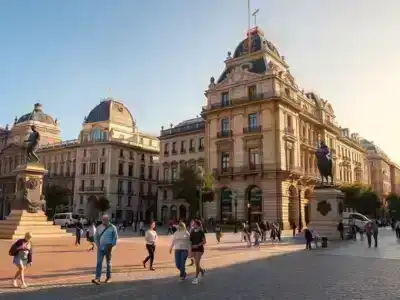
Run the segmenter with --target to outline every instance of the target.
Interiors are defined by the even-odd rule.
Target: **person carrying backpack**
[[[32,247],[31,240],[32,236],[30,232],[27,232],[24,238],[16,241],[11,247],[9,251],[9,255],[13,257],[13,264],[17,267],[17,271],[13,279],[12,283],[14,287],[18,287],[18,279],[20,279],[22,284],[20,288],[26,288],[27,286],[25,279],[25,272],[26,268],[32,264]]]

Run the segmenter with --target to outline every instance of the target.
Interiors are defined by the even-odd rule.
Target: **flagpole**
[[[250,30],[251,24],[251,13],[250,0],[248,0],[248,30]]]

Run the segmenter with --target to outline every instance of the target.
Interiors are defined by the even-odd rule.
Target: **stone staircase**
[[[16,239],[23,238],[26,232],[31,232],[33,238],[51,238],[72,237],[72,234],[67,232],[58,226],[54,226],[52,222],[47,221],[47,216],[42,212],[33,213],[29,213],[25,210],[14,210],[9,215],[6,220],[0,220],[0,239]]]

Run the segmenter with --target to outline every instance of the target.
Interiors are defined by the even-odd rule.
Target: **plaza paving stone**
[[[114,275],[115,281],[107,285],[95,286],[87,284],[82,279],[75,282],[44,284],[25,291],[3,287],[0,299],[44,299],[73,299],[77,300],[96,299],[161,299],[165,300],[180,299],[275,299],[283,300],[306,299],[312,300],[351,299],[383,299],[388,300],[400,299],[400,257],[397,252],[400,252],[400,247],[391,231],[380,231],[380,248],[367,249],[366,241],[332,244],[329,248],[305,251],[303,245],[285,244],[272,246],[271,244],[264,245],[259,249],[247,249],[240,244],[233,241],[218,245],[210,241],[204,263],[208,271],[200,285],[194,286],[190,284],[190,279],[182,283],[178,282],[171,258],[167,261],[158,264],[155,273],[136,269],[135,264],[124,262],[131,269],[131,274],[125,270]],[[122,248],[141,246],[139,241],[129,241],[119,247],[120,255],[124,253]],[[6,263],[3,259],[2,266]],[[134,254],[132,260],[136,259]]]

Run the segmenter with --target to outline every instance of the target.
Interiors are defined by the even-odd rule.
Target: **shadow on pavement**
[[[219,295],[219,299],[231,299],[239,297],[240,293],[233,294],[231,290],[240,289],[242,295],[251,294],[249,288],[246,283],[253,278],[259,280],[259,275],[264,274],[261,279],[265,281],[272,279],[271,284],[275,285],[280,278],[271,274],[270,264],[280,265],[282,259],[291,261],[289,265],[297,261],[304,251],[297,252],[269,258],[265,258],[214,269],[207,271],[200,285],[192,285],[193,274],[190,273],[186,281],[180,282],[177,276],[164,278],[113,282],[108,284],[94,285],[90,283],[84,284],[71,284],[71,286],[43,286],[38,290],[19,290],[3,289],[3,294],[0,295],[0,299],[4,299],[33,300],[38,299],[42,300],[65,299],[83,300],[96,299],[140,299],[192,299],[196,300],[213,299]],[[264,299],[272,299],[265,295]]]

